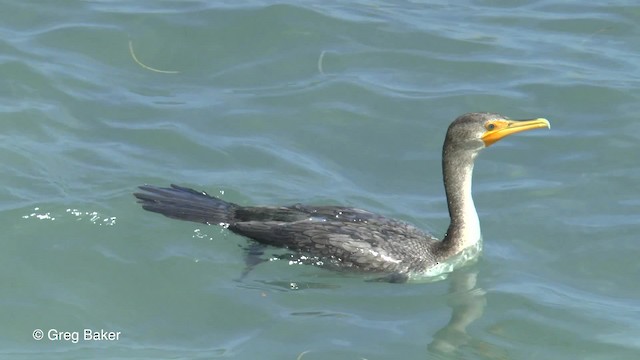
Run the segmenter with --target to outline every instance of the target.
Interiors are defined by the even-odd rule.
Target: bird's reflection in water
[[[467,327],[482,316],[487,303],[485,290],[477,286],[478,270],[470,269],[460,269],[449,276],[450,286],[448,297],[448,304],[452,310],[450,321],[433,335],[433,340],[428,346],[429,353],[435,354],[457,354],[468,349],[472,352],[490,359],[504,359],[508,358],[505,350],[497,346],[470,336],[467,332]]]
[[[464,345],[468,344],[470,337],[467,333],[467,327],[473,322],[482,316],[486,303],[485,292],[483,289],[476,287],[477,281],[477,271],[467,271],[461,270],[451,274],[449,279],[450,283],[450,288],[448,296],[448,304],[452,309],[452,314],[449,323],[444,327],[434,334],[433,340],[429,346],[430,351],[445,353],[449,353],[454,351]]]
[[[477,285],[478,271],[472,267],[459,269],[449,274],[445,281],[449,281],[450,285],[447,296],[447,303],[452,311],[449,322],[434,334],[432,339],[428,346],[428,358],[432,359],[435,354],[437,359],[442,358],[448,359],[452,357],[459,358],[468,353],[475,354],[487,359],[509,359],[506,349],[468,334],[466,328],[481,317],[487,304],[486,291]],[[284,280],[276,281],[258,281],[253,285],[244,278],[250,270],[247,270],[238,281],[244,288],[287,292],[293,290],[338,289],[342,286],[329,282],[316,282],[300,281],[293,282]],[[350,318],[349,314],[325,310],[301,311],[292,312],[291,315],[302,316]],[[389,285],[393,286],[404,286],[402,285]]]
[[[461,268],[440,278],[441,281],[449,281],[450,285],[448,293],[448,304],[452,311],[451,317],[448,323],[434,334],[431,342],[428,346],[428,351],[433,354],[445,355],[449,356],[469,351],[479,354],[489,359],[507,359],[506,351],[502,348],[471,336],[467,334],[467,327],[482,316],[487,303],[486,296],[486,291],[478,286],[478,270],[474,266]],[[267,285],[273,290],[288,291],[292,290],[333,289],[341,287],[331,283],[318,282],[258,281],[263,285]],[[252,243],[245,250],[245,269],[237,281],[248,287],[245,281],[248,274],[253,270],[255,266],[265,261],[265,246],[260,244]],[[298,312],[291,315],[299,315],[334,316],[336,314],[323,312]]]

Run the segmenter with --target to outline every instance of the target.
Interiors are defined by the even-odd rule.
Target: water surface
[[[640,290],[637,234],[640,230],[640,121],[640,7],[634,2],[520,1],[507,3],[488,1],[441,2],[319,1],[296,2],[138,1],[33,2],[5,1],[0,6],[0,106],[3,130],[0,134],[1,211],[0,296],[1,358],[70,358],[405,359],[636,359],[640,350]],[[485,246],[480,262],[436,283],[395,285],[363,282],[361,278],[277,261],[260,265],[242,280],[244,239],[219,228],[170,220],[141,210],[131,195],[137,185],[176,183],[207,191],[239,204],[284,204],[296,202],[351,205],[403,219],[442,236],[448,221],[440,170],[440,150],[446,126],[457,116],[468,111],[496,111],[515,118],[549,117],[553,129],[517,135],[494,145],[478,158],[474,180],[475,201],[481,218]],[[81,333],[85,328],[122,333],[117,341],[52,341],[45,336],[50,329]],[[35,328],[46,332],[42,341],[32,339]]]

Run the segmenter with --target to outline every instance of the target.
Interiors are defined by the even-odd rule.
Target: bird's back
[[[286,248],[310,257],[311,261],[326,267],[356,270],[367,272],[405,272],[418,269],[424,269],[435,260],[429,256],[429,247],[438,239],[405,222],[389,218],[359,209],[334,206],[309,206],[297,204],[292,206],[280,207],[244,207],[236,209],[233,223],[229,223],[229,229],[237,233],[251,238],[261,243]]]
[[[194,190],[173,185],[169,188],[146,186],[140,188],[146,192],[134,194],[145,209],[173,218],[190,221],[228,226],[229,230],[252,239],[259,243],[289,249],[300,259],[330,268],[379,273],[406,273],[412,271],[423,271],[436,263],[432,246],[438,242],[434,237],[407,223],[359,209],[335,206],[310,206],[298,204],[278,207],[264,206],[240,206]]]

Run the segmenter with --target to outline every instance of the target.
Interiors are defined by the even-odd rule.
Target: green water
[[[640,354],[640,266],[638,261],[640,221],[640,6],[631,0],[588,4],[576,1],[458,2],[305,1],[292,3],[200,1],[14,1],[0,2],[0,177],[0,285],[0,359],[94,358],[379,359],[637,359]],[[262,264],[242,279],[244,239],[219,228],[175,221],[141,210],[131,195],[138,185],[175,183],[204,190],[240,204],[341,203],[404,219],[441,236],[448,223],[440,170],[440,152],[445,129],[454,117],[469,111],[496,111],[514,118],[547,117],[553,128],[510,137],[481,154],[475,167],[474,192],[484,236],[484,252],[479,262],[438,283],[396,285],[364,282],[361,278],[278,261]],[[120,333],[117,340],[83,340],[83,329]],[[77,332],[80,340],[49,340],[58,331]],[[32,338],[36,328],[45,332],[42,341]]]

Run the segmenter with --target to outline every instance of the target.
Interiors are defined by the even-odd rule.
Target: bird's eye
[[[486,128],[488,129],[486,130],[494,130],[495,126],[496,125],[492,123],[488,123],[490,124],[487,124]]]

